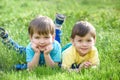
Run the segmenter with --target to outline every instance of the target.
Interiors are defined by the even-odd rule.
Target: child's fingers
[[[44,54],[45,53],[49,53],[53,48],[51,44],[49,45],[45,48]]]
[[[85,62],[84,65],[85,68],[87,68],[91,66],[92,65],[91,62]]]
[[[35,43],[33,41],[31,44],[32,49],[36,52],[38,52],[36,53],[40,52],[39,46]]]

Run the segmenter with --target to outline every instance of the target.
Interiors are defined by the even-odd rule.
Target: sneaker
[[[3,40],[4,39],[8,37],[8,35],[5,31],[5,29],[0,27],[0,36]]]
[[[14,66],[15,70],[23,70],[27,69],[27,64],[17,64]]]
[[[54,20],[55,25],[59,27],[63,25],[62,24],[64,23],[66,17],[64,16],[66,15],[60,14],[57,13],[56,15],[55,22]]]

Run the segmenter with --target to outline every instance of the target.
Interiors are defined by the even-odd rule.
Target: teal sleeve
[[[26,47],[26,62],[28,62],[32,61],[34,54],[34,52],[31,47],[30,44]]]
[[[69,43],[67,44],[62,48],[62,52],[68,48],[73,44]]]
[[[53,61],[56,62],[61,62],[61,46],[60,45],[56,40],[53,44],[53,49],[50,53],[50,55]]]

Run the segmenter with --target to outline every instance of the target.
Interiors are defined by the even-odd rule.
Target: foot
[[[3,40],[4,39],[8,37],[8,35],[5,31],[5,29],[0,27],[0,36]]]
[[[56,17],[54,21],[55,24],[57,28],[61,28],[63,23],[64,23],[66,17],[64,17],[66,16],[62,14],[58,14],[57,12]]]
[[[14,66],[15,70],[22,70],[27,69],[27,64],[17,64]]]

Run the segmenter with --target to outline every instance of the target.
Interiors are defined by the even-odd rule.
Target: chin
[[[89,50],[80,50],[81,53],[85,54],[89,52]]]
[[[82,54],[87,54],[89,52],[87,51],[81,51]]]
[[[86,55],[88,53],[82,53],[82,55]]]
[[[81,56],[82,55],[85,55],[89,52],[87,51],[80,51]]]
[[[44,51],[44,49],[40,49],[40,51]]]
[[[40,50],[40,52],[44,52],[44,50]]]

